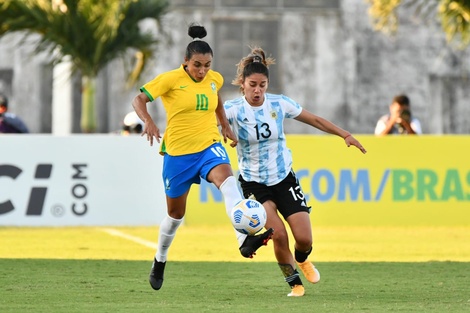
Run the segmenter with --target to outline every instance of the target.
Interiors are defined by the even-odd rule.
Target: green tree
[[[397,10],[400,5],[415,9],[417,14],[426,18],[437,16],[440,21],[443,30],[449,43],[453,42],[457,42],[462,49],[470,43],[470,0],[365,0],[369,5],[369,14],[372,19],[374,27],[379,30],[389,33],[395,33],[398,27],[398,19]]]
[[[74,72],[79,72],[82,76],[82,107],[81,124],[82,132],[92,133],[96,130],[95,86],[97,75],[109,62],[117,58],[132,59],[130,63],[135,63],[134,70],[129,75],[129,83],[134,83],[145,67],[147,58],[151,57],[158,40],[152,33],[140,31],[139,24],[143,19],[151,19],[160,24],[160,19],[168,7],[168,0],[3,0],[0,4],[0,36],[10,32],[22,31],[28,34],[39,34],[41,39],[37,42],[36,51],[48,51],[52,57],[54,65],[66,59],[71,61]]]

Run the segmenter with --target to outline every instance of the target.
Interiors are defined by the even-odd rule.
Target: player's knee
[[[307,236],[303,237],[303,236],[299,238],[295,238],[296,242],[296,245],[300,251],[306,251],[310,249],[312,247],[313,241],[311,237]]]
[[[273,241],[277,242],[280,245],[288,245],[288,235],[285,229],[278,229],[280,230],[275,230],[273,234]]]

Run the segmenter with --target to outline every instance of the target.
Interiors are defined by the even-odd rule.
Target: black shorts
[[[304,194],[292,169],[288,176],[284,180],[273,186],[268,186],[255,182],[247,182],[240,175],[239,180],[245,198],[249,198],[252,194],[259,202],[263,203],[268,200],[272,200],[276,205],[279,212],[285,219],[292,214],[299,212],[305,212],[310,213],[311,208],[307,205]]]

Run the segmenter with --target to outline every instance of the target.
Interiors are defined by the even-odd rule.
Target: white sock
[[[230,216],[231,211],[234,206],[240,201],[243,199],[242,195],[240,194],[236,180],[234,176],[229,176],[220,186],[219,190],[220,190],[224,197],[226,212],[227,216]]]
[[[157,251],[155,257],[158,262],[164,262],[166,261],[169,248],[175,236],[177,228],[179,227],[183,220],[184,219],[175,219],[167,215],[162,221],[160,225],[159,235],[157,247]]]
[[[220,190],[224,197],[226,213],[229,218],[232,209],[237,203],[243,199],[242,195],[240,194],[236,180],[234,176],[229,176],[220,186],[219,190]],[[241,233],[235,230],[235,233],[240,247],[242,245],[247,235]]]
[[[247,235],[241,233],[234,229],[237,240],[239,244],[239,247],[241,247],[241,246],[245,240],[247,236]]]

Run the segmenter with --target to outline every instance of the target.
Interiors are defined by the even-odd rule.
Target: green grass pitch
[[[374,229],[316,228],[315,233],[316,242],[314,258],[322,276],[321,282],[312,286],[303,278],[306,288],[306,296],[298,298],[287,298],[288,288],[273,257],[272,244],[262,248],[253,260],[244,259],[238,255],[232,229],[206,229],[199,227],[181,227],[170,251],[163,288],[159,291],[152,290],[147,281],[157,234],[157,227],[121,227],[112,232],[107,228],[27,228],[1,227],[0,232],[0,309],[1,313],[16,312],[306,312],[470,312],[470,252],[468,240],[469,228],[396,228]]]

